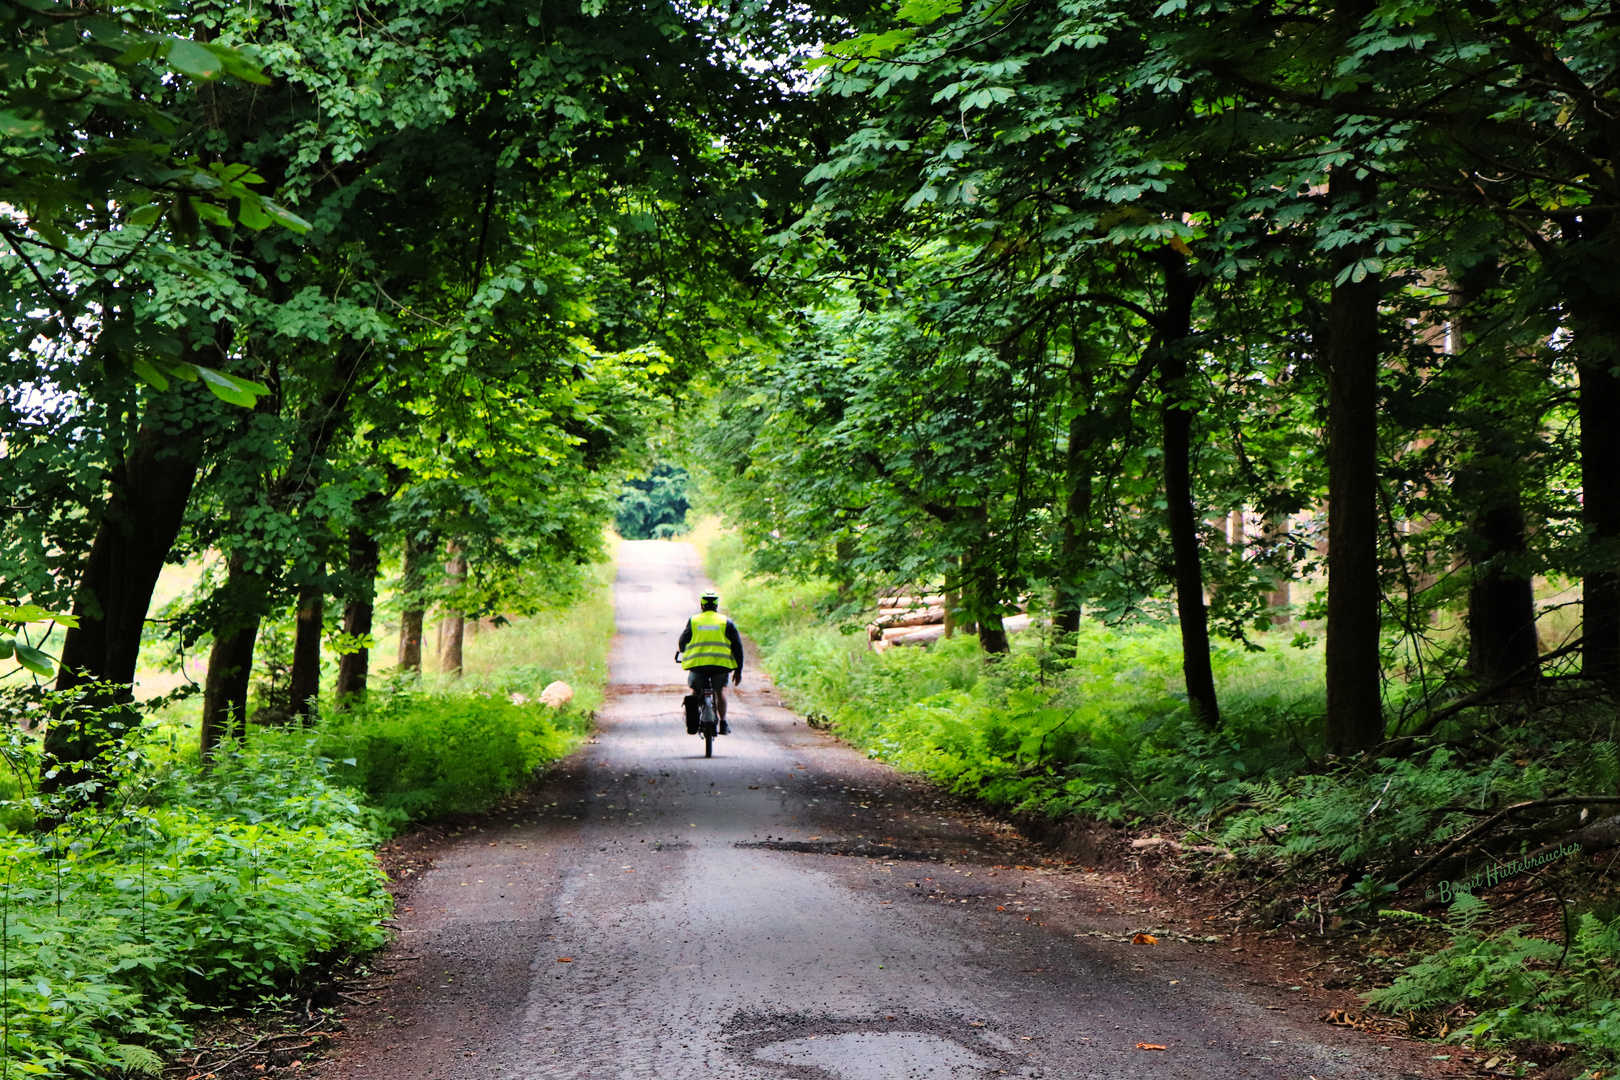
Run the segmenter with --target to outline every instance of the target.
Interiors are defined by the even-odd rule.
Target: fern
[[[1576,770],[1575,777],[1577,790],[1589,793],[1610,793],[1620,790],[1620,750],[1613,741],[1604,740],[1588,747],[1585,758]]]
[[[119,1043],[111,1046],[111,1056],[126,1070],[148,1076],[161,1076],[164,1064],[163,1058],[150,1048],[135,1044]]]

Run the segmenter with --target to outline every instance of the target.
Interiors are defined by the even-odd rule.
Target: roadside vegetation
[[[1620,987],[1620,899],[1582,858],[1581,840],[1596,848],[1597,833],[1560,843],[1583,825],[1579,807],[1620,803],[1613,713],[1571,711],[1469,753],[1439,745],[1417,754],[1336,763],[1327,756],[1321,732],[1323,688],[1321,646],[1301,627],[1254,636],[1262,650],[1218,646],[1212,657],[1224,705],[1219,734],[1196,722],[1182,687],[1174,627],[1081,625],[1073,656],[1055,653],[1049,627],[1014,636],[1008,654],[990,665],[971,634],[875,654],[835,583],[757,573],[746,541],[709,517],[693,532],[730,613],[763,650],[766,665],[793,705],[874,757],[1016,815],[1117,825],[1116,853],[1155,861],[1168,877],[1214,887],[1217,899],[1240,899],[1243,921],[1375,957],[1364,989],[1371,1011],[1405,1019],[1414,1034],[1464,1039],[1477,1049],[1504,1048],[1503,1061],[1550,1061],[1578,1047],[1591,1065],[1620,1055],[1613,1010]],[[1487,837],[1502,879],[1464,880],[1481,862],[1464,858],[1456,842]],[[1493,836],[1488,828],[1503,806],[1547,807],[1542,817]],[[1508,865],[1521,850],[1534,853],[1521,869]]]
[[[721,567],[767,575],[733,596],[799,699],[873,753],[1029,815],[1082,815],[1165,833],[1164,865],[1239,878],[1280,925],[1359,934],[1407,925],[1431,955],[1376,998],[1480,1039],[1553,1038],[1608,1053],[1620,798],[1615,719],[1620,687],[1620,186],[1614,173],[1620,24],[1599,0],[1438,4],[941,0],[713,5],[606,0],[430,2],[34,0],[2,10],[0,352],[0,676],[15,681],[12,819],[26,881],[111,858],[90,895],[127,898],[136,807],[265,829],[297,829],[228,787],[294,763],[354,802],[353,837],[490,800],[568,742],[591,698],[554,723],[532,697],[565,663],[478,666],[500,623],[555,610],[592,591],[606,527],[675,536],[693,498],[724,508],[739,538]],[[227,998],[308,962],[276,927],[245,923],[239,960],[138,960],[107,939],[122,985],[158,968]],[[124,1024],[126,999],[59,996],[0,971],[1,998],[38,993],[23,1031],[144,1046],[173,1041],[162,1012]],[[858,643],[882,595],[937,594],[950,639],[869,655]],[[167,900],[250,920],[230,894],[258,887],[251,869]],[[92,935],[29,929],[30,963],[52,965]],[[364,917],[335,912],[310,949],[364,948]],[[171,822],[147,831],[176,875],[195,837]],[[192,576],[161,597],[156,583],[177,566]]]
[[[387,940],[392,901],[373,853],[378,842],[418,822],[487,809],[530,782],[535,770],[572,751],[587,732],[605,685],[613,613],[604,569],[576,604],[477,635],[462,679],[397,673],[360,698],[299,723],[249,724],[244,735],[218,745],[203,769],[196,751],[197,709],[182,701],[142,720],[97,757],[96,780],[49,794],[39,790],[44,755],[39,733],[12,726],[3,748],[0,901],[0,1077],[154,1075],[217,1013],[268,1012],[331,998],[333,971],[360,960]],[[38,717],[60,702],[14,690],[5,697],[10,717]],[[558,709],[539,702],[540,689],[558,679],[569,682],[574,698]]]

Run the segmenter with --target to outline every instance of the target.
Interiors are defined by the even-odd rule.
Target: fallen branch
[[[1230,849],[1213,845],[1189,845],[1174,840],[1157,837],[1133,839],[1130,843],[1131,848],[1140,850],[1163,847],[1178,852],[1188,851],[1207,854],[1217,854],[1227,858],[1236,858]]]
[[[1524,801],[1510,805],[1447,843],[1439,851],[1396,882],[1395,887],[1399,890],[1419,878],[1461,845],[1488,831],[1504,819],[1523,810],[1559,806],[1574,806],[1588,804],[1620,804],[1620,796],[1569,796],[1549,799]],[[1620,824],[1617,824],[1617,841],[1620,841]]]

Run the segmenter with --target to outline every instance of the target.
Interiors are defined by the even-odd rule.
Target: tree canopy
[[[204,741],[243,723],[255,637],[263,620],[304,612],[315,644],[341,609],[339,696],[364,689],[378,576],[398,558],[408,623],[435,603],[468,616],[533,609],[595,555],[609,519],[643,532],[674,524],[622,504],[625,478],[650,475],[665,429],[686,435],[684,457],[774,570],[829,575],[851,605],[880,588],[938,584],[992,656],[1008,648],[1002,617],[1030,607],[1062,642],[1086,618],[1175,621],[1191,709],[1219,726],[1211,639],[1249,643],[1288,614],[1325,621],[1328,741],[1340,752],[1369,748],[1410,727],[1455,687],[1516,694],[1539,679],[1542,654],[1581,655],[1581,676],[1607,694],[1620,683],[1620,505],[1616,359],[1615,18],[1604,4],[1003,3],[998,0],[725,7],[387,3],[306,3],[23,6],[8,16],[5,310],[12,325],[0,471],[11,493],[0,574],[8,598],[77,617],[58,642],[59,684],[129,685],[157,574],[166,563],[216,555],[210,584],[163,625],[180,645],[210,644]],[[1579,643],[1538,631],[1538,580],[1580,583]],[[658,471],[629,490],[665,498]]]

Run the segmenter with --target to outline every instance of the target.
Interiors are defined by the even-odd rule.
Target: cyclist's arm
[[[678,640],[678,650],[683,651],[690,642],[693,633],[690,618],[689,618]]]
[[[732,658],[735,664],[735,671],[739,676],[744,666],[744,651],[740,633],[733,622],[728,619],[725,634],[731,648]]]

